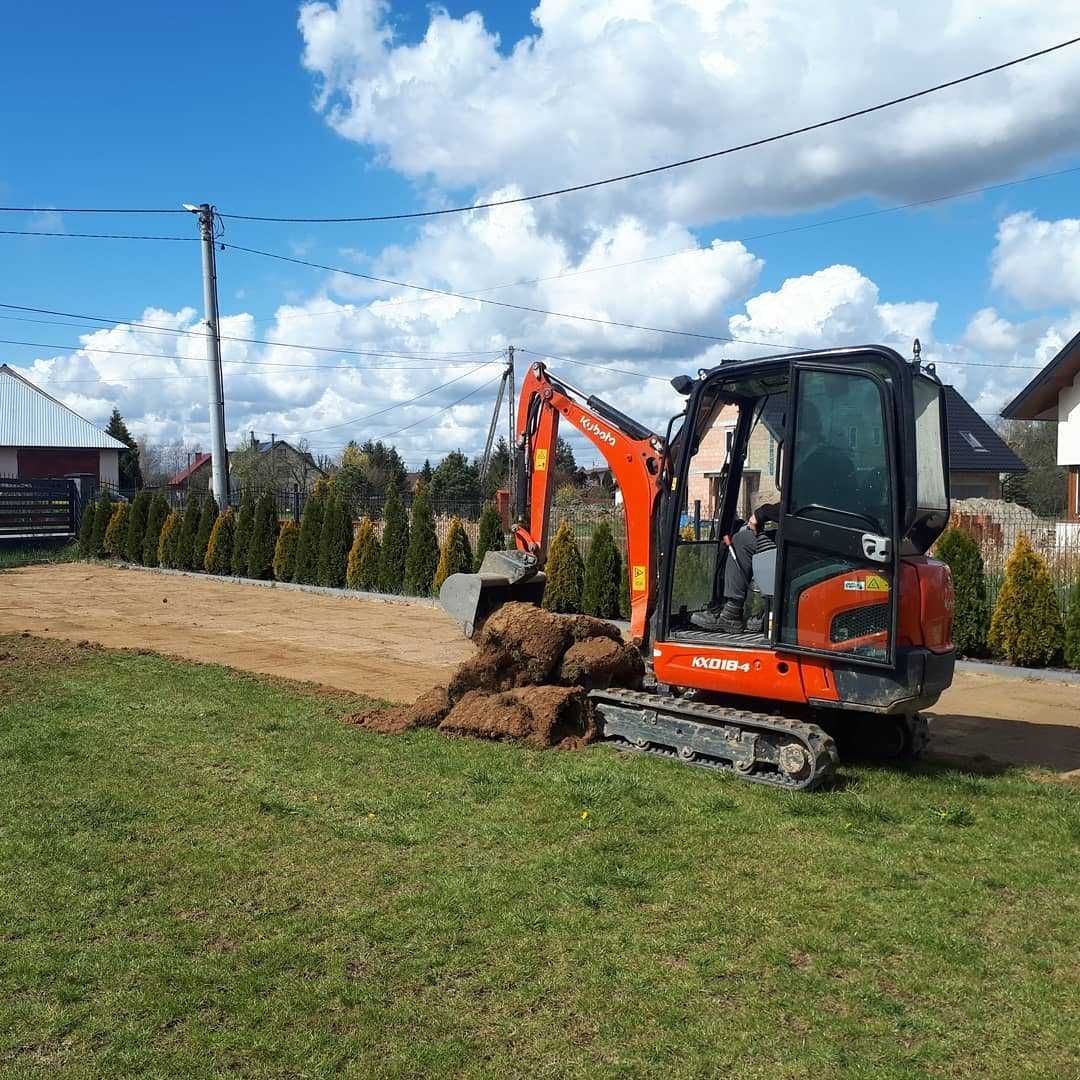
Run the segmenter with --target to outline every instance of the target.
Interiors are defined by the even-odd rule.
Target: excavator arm
[[[631,604],[631,636],[636,644],[645,640],[656,582],[654,513],[667,470],[667,449],[663,439],[597,397],[586,395],[548,371],[544,363],[532,363],[521,389],[515,430],[524,464],[524,475],[520,476],[514,515],[526,518],[523,495],[528,495],[527,525],[524,520],[513,524],[513,536],[517,549],[535,557],[542,567],[547,553],[555,455],[560,419],[564,419],[594,444],[605,459],[622,494],[626,525],[627,571]]]

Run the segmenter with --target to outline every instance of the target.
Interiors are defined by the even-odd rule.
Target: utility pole
[[[214,208],[206,202],[197,206],[184,203],[183,208],[198,216],[202,248],[202,265],[207,349],[212,481],[213,495],[223,511],[228,505],[229,494],[227,450],[225,443],[225,426],[223,380],[221,361],[217,278],[214,242]]]
[[[508,442],[508,486],[513,500],[516,492],[515,479],[515,415],[516,403],[514,362],[515,350],[514,345],[509,345],[507,351],[508,355],[507,368],[509,437]]]

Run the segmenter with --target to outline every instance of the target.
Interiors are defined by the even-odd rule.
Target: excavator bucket
[[[507,602],[516,601],[539,604],[543,596],[545,575],[539,571],[536,556],[520,551],[490,551],[485,556],[478,573],[472,574],[459,573],[447,577],[440,590],[439,599],[442,607],[462,626],[467,637],[471,637],[490,613]]]

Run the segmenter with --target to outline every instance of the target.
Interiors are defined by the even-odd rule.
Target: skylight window
[[[960,433],[961,437],[967,442],[969,446],[977,452],[988,453],[988,449],[984,447],[976,436],[972,432],[963,430]]]

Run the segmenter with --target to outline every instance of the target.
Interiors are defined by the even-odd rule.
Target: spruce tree
[[[247,574],[248,557],[255,513],[255,501],[252,493],[249,489],[242,497],[240,508],[236,521],[233,535],[231,571],[234,576],[243,576]]]
[[[231,509],[227,509],[219,515],[212,528],[203,567],[208,573],[220,575],[230,575],[232,570],[232,556],[235,527],[235,515]]]
[[[436,595],[448,577],[456,573],[472,573],[473,564],[471,548],[464,526],[460,518],[456,516],[451,520],[438,562],[433,581],[433,590]]]
[[[92,541],[97,512],[97,505],[95,500],[88,500],[83,505],[78,541],[80,557],[84,559],[92,558]]]
[[[346,566],[346,587],[355,590],[366,588],[361,582],[361,568],[364,557],[370,546],[371,542],[375,537],[374,527],[369,517],[365,516],[361,521],[353,539],[348,556]]]
[[[154,567],[159,566],[158,557],[160,535],[161,531],[170,511],[168,502],[164,494],[160,491],[153,497],[148,511],[147,522],[144,537],[142,563],[147,566]]]
[[[181,530],[176,540],[175,559],[177,569],[191,569],[193,565],[193,554],[196,536],[198,532],[201,514],[201,509],[198,497],[194,492],[190,492],[187,498],[185,508],[183,512]]]
[[[1033,549],[1027,537],[1021,533],[1006,564],[1004,582],[997,598],[991,622],[988,643],[993,651],[1016,666],[1045,666],[1056,658],[1064,643],[1064,633],[1054,587],[1044,560]]]
[[[318,584],[318,561],[322,527],[326,486],[320,480],[307,498],[303,512],[298,540],[293,581],[298,583],[311,585]]]
[[[219,515],[219,508],[213,493],[207,493],[202,505],[196,533],[192,549],[190,563],[192,570],[204,571],[207,550],[211,533]]]
[[[130,516],[130,504],[126,502],[120,502],[115,508],[106,529],[103,548],[107,556],[122,558],[125,550]]]
[[[558,529],[550,547],[546,567],[547,578],[542,604],[545,609],[565,613],[578,613],[581,609],[581,599],[584,582],[584,566],[572,532],[568,523],[564,521]]]
[[[409,532],[404,507],[396,487],[391,485],[386,498],[384,512],[384,526],[380,552],[378,580],[377,584],[379,591],[390,593],[399,593],[403,590],[406,553],[408,548]]]
[[[157,557],[158,563],[161,567],[172,569],[178,568],[180,538],[183,527],[183,514],[178,511],[172,511],[165,520],[160,533]]]
[[[591,539],[586,559],[582,600],[582,609],[584,613],[604,618],[617,618],[619,614],[619,595],[621,571],[621,558],[608,522],[601,522],[595,530]]]
[[[483,508],[479,521],[479,531],[474,570],[478,571],[485,555],[489,551],[503,550],[506,542],[502,527],[501,519],[494,505],[488,502]]]
[[[259,499],[256,505],[248,552],[247,573],[250,578],[268,580],[271,576],[278,529],[276,502],[272,492],[265,492]]]
[[[119,483],[123,489],[141,489],[143,482],[141,473],[139,449],[118,409],[114,407],[105,432],[124,444],[128,449],[119,452]]]
[[[325,587],[343,588],[345,582],[347,557],[352,541],[352,527],[351,518],[340,495],[332,492],[324,503],[318,562],[318,583]]]
[[[91,538],[91,556],[99,559],[104,553],[104,547],[105,535],[114,507],[106,491],[97,503],[93,530]]]
[[[411,595],[426,596],[432,594],[433,582],[440,559],[439,545],[435,529],[434,516],[428,487],[425,483],[419,489],[412,504],[408,548],[406,556],[404,577],[405,591]]]
[[[965,656],[979,656],[985,653],[986,639],[990,618],[988,595],[983,560],[978,544],[966,531],[951,527],[940,537],[935,549],[935,556],[950,567],[955,600],[953,630],[953,641],[958,652]]]
[[[296,552],[300,529],[297,523],[291,520],[283,523],[275,547],[273,563],[273,576],[276,581],[283,582],[291,582],[295,571]]]
[[[151,499],[150,494],[144,489],[138,492],[132,504],[125,555],[128,561],[134,563],[141,563],[143,556],[143,545]]]
[[[1075,669],[1080,669],[1080,577],[1074,583],[1069,592],[1065,625],[1065,634],[1064,657],[1067,665]]]

